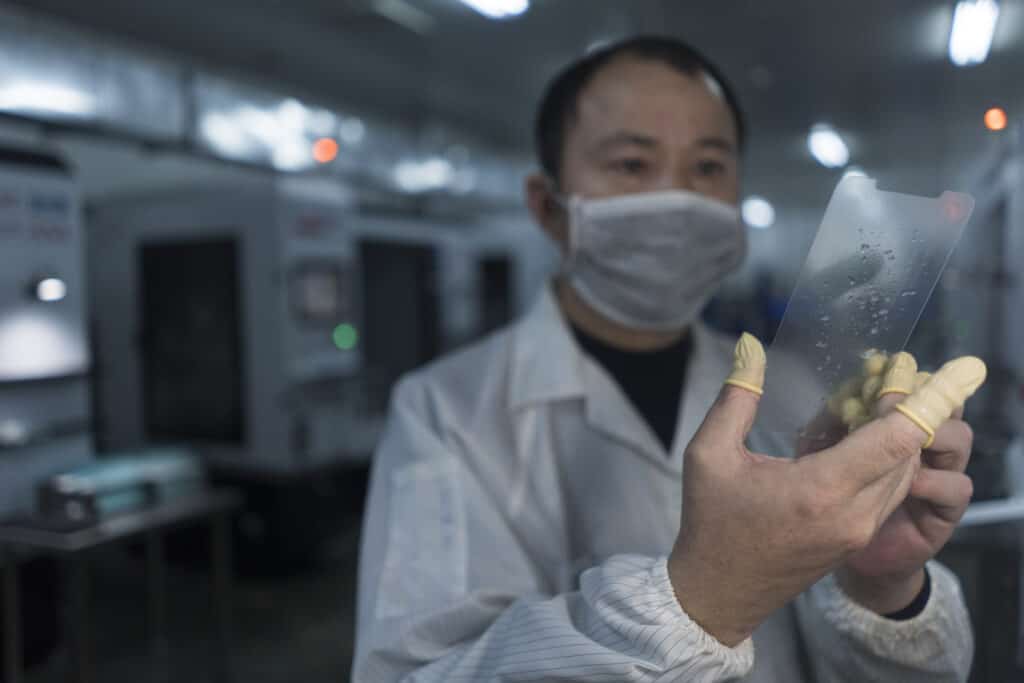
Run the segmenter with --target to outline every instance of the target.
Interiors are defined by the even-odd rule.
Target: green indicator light
[[[342,350],[348,351],[353,349],[357,346],[358,340],[358,333],[355,327],[350,324],[345,323],[337,326],[334,330],[332,334],[333,341],[336,347]]]

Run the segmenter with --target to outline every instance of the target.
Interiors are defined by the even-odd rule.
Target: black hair
[[[699,52],[684,42],[675,38],[658,36],[639,36],[595,49],[566,67],[549,83],[541,100],[535,120],[534,136],[535,152],[542,170],[554,181],[560,181],[561,161],[567,131],[570,121],[576,114],[580,93],[595,75],[606,65],[620,57],[634,57],[663,63],[689,76],[705,74],[718,85],[727,104],[733,113],[739,147],[743,148],[745,137],[745,124],[743,112],[730,86],[716,67]]]

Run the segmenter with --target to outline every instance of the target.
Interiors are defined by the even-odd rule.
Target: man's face
[[[604,66],[580,93],[575,117],[568,122],[562,160],[559,193],[591,198],[675,189],[695,192],[731,204],[738,203],[738,170],[737,133],[732,112],[714,85],[701,75],[689,76],[661,62],[623,57]],[[531,207],[546,231],[565,247],[567,230],[563,214],[550,209],[549,197],[540,203],[542,191],[533,180],[529,185]]]

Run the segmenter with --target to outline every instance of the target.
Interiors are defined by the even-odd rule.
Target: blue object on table
[[[39,487],[39,511],[43,517],[63,519],[74,522],[98,521],[122,513],[139,510],[154,504],[193,494],[204,489],[207,484],[206,472],[196,455],[190,450],[169,448],[113,455],[52,476]]]

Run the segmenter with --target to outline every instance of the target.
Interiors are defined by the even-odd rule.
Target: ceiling
[[[754,167],[764,183],[773,183],[772,173],[784,168],[787,180],[798,184],[803,174],[820,173],[801,144],[811,123],[830,121],[850,139],[854,162],[870,169],[947,167],[982,141],[981,113],[994,102],[1024,107],[1024,94],[1017,85],[1024,74],[1024,7],[1020,1],[1005,0],[992,56],[980,67],[956,70],[945,56],[953,0],[866,0],[862,2],[795,0],[786,3],[745,0],[533,0],[530,12],[511,21],[489,21],[455,0],[403,0],[423,12],[431,25],[412,30],[371,10],[375,0],[138,0],[21,0],[7,3],[58,17],[123,42],[157,50],[283,88],[337,106],[378,113],[421,127],[440,121],[502,147],[527,152],[533,108],[544,84],[556,69],[594,43],[643,31],[684,37],[715,60],[735,86],[752,122]]]

